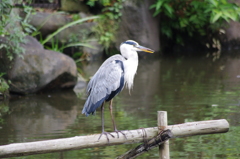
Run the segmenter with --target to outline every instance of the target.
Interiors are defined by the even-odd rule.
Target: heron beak
[[[147,48],[143,46],[139,46],[141,45],[137,46],[137,48],[140,50],[138,51],[143,51],[149,53],[154,53],[154,50]]]

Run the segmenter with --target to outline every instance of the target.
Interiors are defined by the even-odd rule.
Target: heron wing
[[[116,55],[111,57],[104,62],[99,69],[91,79],[87,87],[88,97],[84,106],[82,113],[88,115],[95,112],[96,109],[100,106],[101,106],[104,101],[108,101],[110,100],[122,90],[124,85],[124,71],[123,62],[121,61],[126,60],[120,55]]]
[[[109,68],[109,64],[111,64],[111,62],[116,60],[123,61],[126,59],[122,56],[118,54],[113,56],[112,56],[104,61],[104,64],[103,62],[101,66],[100,66],[98,70],[91,79],[88,84],[87,89],[87,93],[89,94],[92,88],[98,80],[97,81],[98,76],[107,71],[106,67],[107,68]]]

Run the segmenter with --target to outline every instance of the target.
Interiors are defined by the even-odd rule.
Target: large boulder
[[[31,14],[29,17],[29,24],[30,24],[36,28],[40,31],[43,37],[45,37],[50,34],[52,33],[61,27],[68,23],[72,21],[72,19],[68,17],[69,16],[65,13],[57,13],[39,12],[34,13],[36,14]],[[24,18],[26,16],[24,12],[21,12],[21,17]]]
[[[56,13],[40,12],[36,12],[36,13],[29,16],[29,24],[30,24],[36,28],[38,28],[41,33],[43,37],[47,37],[50,34],[56,31],[60,28],[69,23],[73,21],[73,20],[68,14],[64,13]],[[63,43],[76,42],[76,40],[80,42],[81,42],[86,39],[91,32],[91,28],[95,25],[93,22],[85,22],[87,23],[82,23],[73,25],[61,31],[56,35],[54,37],[55,42]],[[86,17],[91,16],[83,13],[79,13],[79,17],[84,18]],[[20,15],[24,18],[26,15],[23,13]]]
[[[78,52],[82,52],[86,53],[90,55],[90,60],[96,59],[102,56],[103,51],[103,47],[97,42],[93,40],[90,41],[89,39],[96,39],[93,37],[91,37],[92,33],[92,27],[96,25],[96,23],[88,21],[88,22],[81,23],[73,25],[61,31],[57,34],[51,39],[47,42],[47,45],[51,46],[52,44],[60,46],[58,47],[71,43],[86,43],[90,44],[93,48],[91,48],[84,46],[80,48],[78,47],[71,47],[64,49],[64,53],[68,54],[72,56],[74,53]],[[68,14],[64,13],[57,13],[39,12],[34,13],[36,14],[30,15],[29,19],[29,23],[36,28],[38,28],[41,33],[41,37],[45,38],[65,25],[73,21],[73,20]],[[79,17],[84,18],[91,16],[93,16],[82,12],[80,14],[79,12]],[[21,16],[24,18],[26,15],[22,12]]]
[[[67,87],[72,87],[76,84],[77,80],[77,68],[75,63],[73,59],[61,53],[53,51],[45,50],[41,44],[34,38],[30,36],[26,36],[27,43],[22,45],[23,48],[25,48],[25,52],[22,57],[16,56],[13,62],[8,70],[2,70],[8,73],[7,77],[11,82],[10,88],[10,92],[13,92],[23,94],[34,93],[44,89],[60,88]],[[1,61],[5,59],[1,59]]]
[[[219,31],[219,33],[216,37],[220,39],[221,49],[226,50],[240,49],[240,23],[236,21],[229,21],[231,22],[226,22],[225,27]],[[240,5],[240,0],[233,0],[232,3],[236,3],[236,4]]]
[[[101,58],[103,55],[104,48],[103,45],[99,44],[100,43],[96,40],[91,40],[93,41],[88,41],[88,44],[92,46],[91,48],[87,47],[83,47],[83,53],[87,53],[88,55],[87,60],[90,61],[96,60]]]
[[[36,14],[31,14],[29,17],[29,24],[30,24],[39,30],[39,31],[43,37],[47,37],[50,34],[56,31],[61,27],[73,21],[75,21],[68,14],[64,13],[57,13],[39,12],[34,13]],[[79,41],[82,41],[82,39],[86,39],[86,36],[91,33],[91,29],[95,24],[92,22],[85,22],[87,23],[76,24],[63,30],[57,34],[54,38],[56,38],[57,42],[64,43],[71,41],[71,38],[76,38],[74,39],[79,38]],[[91,16],[83,13],[79,13],[79,17],[84,18],[86,17]],[[21,17],[25,19],[26,14],[23,12],[21,12]],[[73,36],[77,36],[75,37],[77,38],[73,37]]]
[[[240,24],[239,22],[231,21],[225,29],[225,33],[221,34],[220,35],[220,40],[222,47],[222,49],[228,49],[226,50],[236,49],[240,49]]]
[[[141,44],[146,46],[156,51],[160,51],[159,24],[159,18],[155,17],[153,17],[153,11],[155,10],[149,10],[150,5],[155,1],[151,0],[144,0],[142,1],[125,1],[123,5],[121,22],[120,24],[118,36],[116,44],[118,48],[121,43],[122,42],[128,40],[128,39],[135,40]]]
[[[63,44],[70,43],[75,43],[80,42],[82,43],[86,41],[90,36],[90,35],[92,32],[91,28],[96,24],[92,22],[85,22],[87,23],[82,23],[74,25],[63,30],[56,35],[52,40],[59,42]]]

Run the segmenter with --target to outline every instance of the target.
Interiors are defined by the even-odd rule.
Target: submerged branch
[[[169,139],[173,137],[173,136],[172,132],[168,129],[166,130],[164,130],[158,134],[158,135],[145,143],[142,144],[133,149],[130,150],[124,154],[116,158],[117,159],[132,159],[146,152],[147,152],[152,149],[162,144]]]

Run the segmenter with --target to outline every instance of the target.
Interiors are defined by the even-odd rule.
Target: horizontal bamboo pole
[[[127,139],[119,132],[119,138],[117,138],[117,134],[115,132],[111,133],[115,136],[115,138],[109,137],[110,141],[108,144],[106,137],[104,136],[98,141],[99,134],[90,135],[86,136],[79,136],[68,138],[40,141],[24,143],[17,143],[6,145],[0,146],[0,158],[12,157],[17,156],[21,156],[46,153],[63,151],[80,149],[96,147],[105,146],[124,144],[138,143],[143,141],[144,130],[147,134],[147,139],[150,139],[157,135],[158,131],[158,127],[151,127],[153,128],[148,128],[133,130],[129,130],[123,131],[126,135]],[[194,122],[184,123],[185,124],[171,125],[167,126],[166,129],[170,129],[175,137],[181,137],[199,135],[219,133],[226,133],[229,129],[229,124],[224,118],[219,120],[214,120]]]

